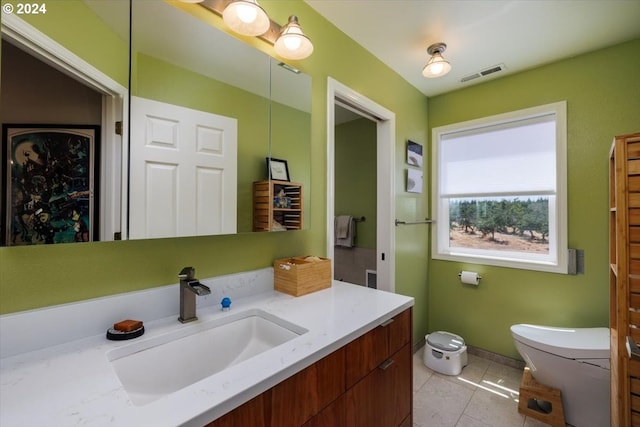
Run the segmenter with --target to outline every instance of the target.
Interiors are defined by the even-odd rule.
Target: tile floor
[[[518,392],[522,371],[472,354],[468,354],[468,364],[457,377],[440,374],[426,367],[423,362],[423,347],[413,355],[414,382],[413,405],[413,427],[542,427],[548,425],[532,418],[521,415],[517,412]]]

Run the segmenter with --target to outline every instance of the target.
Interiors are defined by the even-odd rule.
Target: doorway
[[[386,291],[395,292],[395,232],[393,219],[395,215],[395,201],[394,197],[395,179],[394,171],[395,159],[395,114],[346,86],[329,77],[328,83],[327,148],[327,256],[332,259],[336,257],[335,236],[334,229],[335,225],[336,205],[336,110],[340,111],[345,110],[372,121],[375,126],[375,144],[370,148],[376,151],[375,190],[375,272],[377,288]]]
[[[128,145],[127,134],[128,89],[124,87],[45,34],[13,14],[3,14],[0,28],[1,38],[41,62],[51,67],[99,94],[101,98],[100,172],[99,211],[100,223],[99,240],[117,240],[126,238],[127,195],[126,191],[127,169],[122,166],[127,162]],[[122,129],[117,132],[118,122]]]

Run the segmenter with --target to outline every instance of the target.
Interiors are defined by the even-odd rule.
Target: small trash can
[[[468,364],[467,349],[463,339],[459,336],[448,332],[438,331],[425,336],[426,341],[423,359],[425,366],[437,372],[447,375],[459,375],[463,367]]]

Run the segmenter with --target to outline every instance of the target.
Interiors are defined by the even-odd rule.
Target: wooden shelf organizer
[[[303,188],[302,184],[293,182],[273,180],[259,181],[253,183],[253,231],[272,231],[299,230],[303,228]],[[290,206],[286,208],[277,207],[274,200],[282,190],[286,198],[290,200]]]

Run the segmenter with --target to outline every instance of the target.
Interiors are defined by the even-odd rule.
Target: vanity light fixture
[[[422,72],[423,76],[429,78],[434,78],[443,76],[451,70],[451,64],[442,57],[442,53],[446,50],[446,43],[435,43],[428,47],[427,52],[431,57]]]
[[[222,15],[225,23],[231,30],[239,34],[247,36],[258,36],[263,34],[269,30],[271,24],[268,15],[261,6],[259,6],[256,0],[236,0],[228,4],[224,10]]]
[[[294,60],[304,59],[311,55],[313,51],[313,45],[308,37],[303,32],[299,24],[298,19],[295,15],[290,16],[287,24],[282,27],[280,34],[274,45],[275,52],[281,57]]]
[[[297,17],[293,15],[289,17],[288,23],[282,27],[270,19],[264,10],[258,4],[256,0],[179,0],[186,3],[197,3],[222,17],[226,25],[236,33],[249,36],[255,36],[273,45],[277,55],[284,59],[299,60],[306,58],[313,53],[313,45],[310,39],[303,33]],[[248,23],[254,18],[255,28]]]

